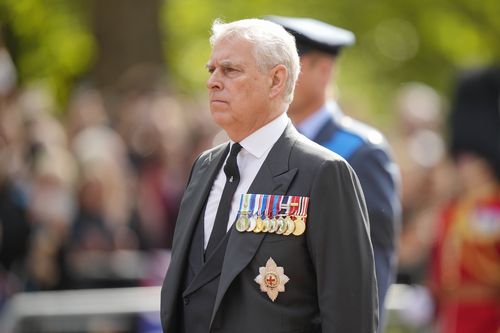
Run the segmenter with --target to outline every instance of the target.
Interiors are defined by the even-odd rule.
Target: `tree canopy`
[[[210,53],[208,39],[211,23],[216,17],[228,21],[244,18],[274,15],[313,17],[353,31],[357,38],[356,45],[344,51],[339,60],[337,85],[341,98],[354,109],[383,121],[391,119],[390,104],[395,92],[402,83],[416,81],[426,83],[446,96],[452,87],[457,70],[493,64],[500,59],[500,2],[496,0],[409,0],[405,1],[391,0],[362,1],[358,0],[310,0],[299,2],[288,0],[277,1],[267,0],[170,0],[163,2],[158,24],[162,33],[163,52],[169,81],[177,91],[190,95],[204,91],[207,77],[205,65]],[[36,80],[45,80],[63,103],[77,77],[89,76],[99,54],[91,25],[92,19],[88,1],[47,0],[42,2],[35,0],[0,0],[0,22],[4,28],[4,38],[18,68],[21,85]]]

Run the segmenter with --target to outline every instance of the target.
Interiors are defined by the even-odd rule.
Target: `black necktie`
[[[229,215],[231,208],[232,199],[240,181],[240,176],[237,164],[237,155],[243,147],[238,143],[234,143],[231,148],[231,150],[224,167],[224,172],[226,175],[226,181],[215,218],[214,225],[205,253],[205,258],[209,258],[217,247],[226,234]]]

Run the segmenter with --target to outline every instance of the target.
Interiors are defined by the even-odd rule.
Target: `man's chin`
[[[216,110],[212,109],[210,110],[211,112],[212,118],[216,124],[223,128],[230,122],[231,118],[228,113],[220,110]]]

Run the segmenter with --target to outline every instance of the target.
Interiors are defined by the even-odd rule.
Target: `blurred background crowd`
[[[13,92],[11,96],[4,96],[1,112],[1,226],[2,289],[4,298],[12,293],[24,290],[48,290],[135,285],[139,283],[159,283],[167,263],[165,257],[158,257],[158,262],[154,262],[156,251],[170,248],[177,211],[187,175],[196,152],[211,145],[210,134],[214,131],[209,124],[189,118],[178,102],[161,90],[144,92],[130,92],[122,103],[118,118],[112,126],[100,93],[94,90],[75,91],[64,117],[55,118],[52,98],[42,89],[32,88]]]
[[[229,20],[271,14],[314,17],[354,31],[359,42],[340,59],[339,86],[331,89],[346,112],[382,129],[389,140],[402,173],[403,226],[400,234],[398,283],[426,287],[426,292],[414,294],[413,307],[406,310],[406,329],[389,325],[388,332],[432,332],[430,323],[449,293],[464,280],[448,272],[464,274],[468,284],[476,279],[486,286],[477,292],[500,300],[500,200],[499,174],[500,162],[500,75],[497,69],[459,76],[460,72],[496,64],[500,59],[500,2],[493,0],[473,1],[463,0],[415,1],[377,1],[361,5],[355,1],[308,1],[298,4],[293,1],[247,1],[155,0],[144,2],[131,0],[73,1],[0,0],[0,310],[15,293],[36,291],[160,285],[167,267],[177,211],[191,164],[199,153],[222,139],[210,118],[204,96],[204,65],[209,56],[208,31],[212,20],[217,17]],[[463,227],[447,229],[457,210],[467,217],[467,209],[479,214],[480,234]],[[479,255],[470,255],[463,267],[456,254],[466,249],[487,253],[486,259],[476,266]],[[461,110],[489,110],[475,115]],[[470,126],[477,118],[486,119],[482,124]]]

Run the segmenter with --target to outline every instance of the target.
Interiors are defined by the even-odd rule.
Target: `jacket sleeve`
[[[356,175],[350,166],[343,160],[328,160],[323,163],[315,176],[311,191],[307,222],[307,241],[316,275],[318,299],[322,325],[322,332],[348,332],[371,333],[375,332],[378,324],[378,309],[377,292],[372,245],[369,236],[367,211],[363,195]]]
[[[387,291],[394,278],[396,266],[396,249],[395,245],[401,222],[401,205],[399,193],[400,174],[396,165],[385,150],[381,148],[367,145],[356,152],[349,161],[359,178],[367,205],[370,223],[370,234],[374,252],[380,306],[383,306]]]

